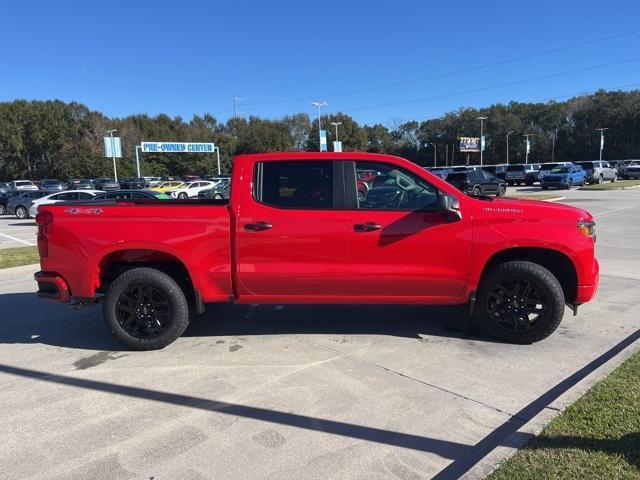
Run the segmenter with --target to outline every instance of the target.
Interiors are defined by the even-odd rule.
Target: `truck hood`
[[[536,200],[513,199],[502,197],[497,197],[489,201],[481,201],[480,209],[486,216],[495,215],[501,215],[516,218],[526,218],[537,217],[541,219],[592,220],[593,216],[588,211],[569,205],[559,203]]]

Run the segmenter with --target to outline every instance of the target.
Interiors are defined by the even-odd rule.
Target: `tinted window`
[[[356,187],[358,191],[358,209],[390,210],[408,210],[412,211],[428,209],[436,204],[439,192],[435,187],[416,175],[395,165],[371,162],[356,162]],[[365,175],[361,174],[364,172],[372,172]]]
[[[507,171],[512,172],[518,172],[518,171],[522,172],[524,169],[525,168],[521,165],[512,165],[507,167]]]
[[[257,200],[269,205],[284,208],[326,209],[332,208],[332,189],[333,183],[332,162],[324,161],[298,161],[294,162],[277,161],[273,162],[263,162],[257,165],[257,174],[262,177],[262,181],[255,181],[256,189],[255,195]]]
[[[64,193],[60,194],[57,198],[57,200],[77,200],[77,193],[73,192],[67,192],[69,193]]]
[[[94,197],[90,194],[83,192],[77,192],[76,194],[79,200],[84,200],[93,198]]]

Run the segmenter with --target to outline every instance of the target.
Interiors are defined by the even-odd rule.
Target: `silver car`
[[[589,184],[600,183],[607,181],[615,182],[618,178],[618,173],[616,169],[611,166],[607,161],[587,161],[575,162],[576,165],[580,165],[585,171],[587,175],[586,179]]]

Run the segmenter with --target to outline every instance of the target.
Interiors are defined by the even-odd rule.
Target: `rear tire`
[[[18,219],[22,220],[27,219],[29,218],[29,214],[27,209],[26,208],[22,206],[18,206],[15,211],[15,214]]]
[[[475,313],[475,317],[479,324],[489,335],[506,342],[522,344],[527,344],[539,341],[551,335],[560,324],[564,313],[565,300],[562,288],[556,277],[548,270],[540,265],[529,261],[512,261],[499,264],[486,273],[480,284]]]
[[[115,337],[130,348],[137,350],[151,350],[160,349],[170,344],[183,334],[189,323],[189,306],[183,291],[173,278],[158,270],[151,268],[134,268],[123,273],[114,280],[106,294],[103,309],[105,323]]]

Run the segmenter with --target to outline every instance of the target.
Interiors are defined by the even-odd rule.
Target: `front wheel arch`
[[[538,264],[550,271],[558,280],[562,288],[567,303],[573,303],[577,297],[578,278],[576,268],[571,258],[561,251],[547,248],[533,247],[513,247],[496,252],[488,259],[483,268],[478,280],[478,286],[482,281],[490,270],[498,264],[510,261],[522,260]]]

